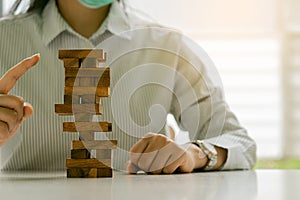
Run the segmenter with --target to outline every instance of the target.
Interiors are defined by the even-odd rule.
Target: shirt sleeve
[[[183,38],[182,48],[179,53],[178,63],[176,71],[174,89],[174,95],[171,110],[181,129],[189,132],[191,140],[199,139],[204,140],[216,146],[224,148],[228,150],[227,159],[222,169],[226,170],[231,169],[251,169],[254,165],[256,161],[256,145],[254,141],[248,134],[245,128],[241,126],[237,118],[231,110],[226,102],[222,83],[218,73],[213,63],[203,50],[188,39]]]

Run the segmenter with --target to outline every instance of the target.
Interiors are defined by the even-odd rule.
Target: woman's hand
[[[37,64],[40,58],[39,54],[37,54],[25,59],[13,67],[4,74],[0,80],[0,147],[4,144],[11,138],[16,134],[25,118],[30,117],[33,113],[33,107],[29,103],[25,103],[22,97],[10,95],[8,93],[14,86],[20,77],[26,73],[30,68]]]
[[[187,173],[191,172],[195,169],[205,166],[208,160],[205,154],[196,146],[191,144],[180,146],[170,139],[163,135],[151,133],[147,133],[144,137],[137,142],[131,149],[129,154],[130,160],[128,164],[127,169],[129,173],[135,173],[138,171],[142,170],[149,173],[158,174],[162,173],[169,174],[176,172]]]

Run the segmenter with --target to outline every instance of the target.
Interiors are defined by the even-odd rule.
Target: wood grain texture
[[[63,125],[63,131],[66,132],[104,132],[111,132],[112,130],[112,124],[108,122],[64,122]]]
[[[96,78],[94,77],[66,77],[65,80],[65,86],[68,87],[72,87],[76,86],[76,87],[80,86],[82,87],[86,86],[95,87],[110,87],[110,78],[106,77],[101,77],[100,80],[97,76]],[[90,79],[89,81],[84,80],[84,81],[81,80],[86,79]],[[88,82],[88,85],[87,83]]]
[[[95,150],[95,158],[100,160],[103,159],[112,159],[113,155],[112,152],[113,154],[113,150],[111,149],[101,149],[99,150]]]
[[[66,162],[66,167],[69,168],[109,168],[112,166],[107,166],[111,164],[111,160],[109,159],[104,163],[96,159],[92,158],[90,159],[67,159]]]
[[[100,104],[101,106],[101,98],[92,94],[93,95],[80,95],[82,105],[83,104]]]
[[[59,50],[59,59],[72,58],[77,58],[81,59],[86,58],[96,58],[100,61],[98,62],[102,62],[106,60],[106,56],[105,52],[101,49],[73,49],[71,50]]]
[[[98,169],[96,168],[71,168],[67,169],[67,177],[70,178],[97,178],[98,176]]]
[[[110,79],[110,68],[76,68],[68,67],[70,68],[65,68],[65,77],[78,77],[76,78],[83,77],[92,77],[100,79],[101,78],[106,79]]]
[[[73,141],[72,142],[72,149],[87,149],[92,150],[109,149],[116,149],[117,147],[117,140],[103,140],[85,141],[75,140]]]
[[[84,68],[95,68],[99,67],[99,63],[98,59],[94,58],[83,58],[81,61],[81,67]]]
[[[97,169],[97,176],[98,178],[113,177],[113,172],[112,168],[99,168],[101,169]]]
[[[79,140],[82,141],[91,141],[95,139],[95,132],[86,131],[83,131],[79,132]]]
[[[65,77],[65,86],[69,87],[80,86],[79,84],[80,82],[80,78],[72,77]]]
[[[75,113],[87,113],[92,114],[99,115],[103,113],[103,109],[101,105],[97,104],[55,104],[55,113],[61,115],[72,115]]]
[[[75,115],[74,113],[75,122],[92,122],[93,120],[93,115],[88,113],[76,113]],[[88,140],[88,141],[96,139],[95,138],[95,133],[93,132],[87,131],[85,132],[81,131],[80,133],[79,131],[79,140],[84,141]]]
[[[92,94],[101,97],[109,97],[110,95],[110,88],[108,87],[65,87],[64,90],[65,95],[87,95]]]
[[[80,104],[80,96],[78,95],[64,95],[64,104]]]
[[[82,78],[79,78],[79,86],[82,87],[96,87],[95,81],[96,82],[95,78],[88,77],[84,78],[86,77]]]
[[[100,77],[100,80],[98,77],[95,81],[95,83],[97,87],[110,87],[110,78],[106,77]]]
[[[89,94],[91,95],[64,95],[64,104],[97,104],[101,105],[101,97],[96,96],[93,94]]]
[[[64,67],[66,68],[67,67],[72,67],[79,68],[80,66],[80,59],[76,58],[65,58],[63,59],[62,59],[64,63]]]
[[[71,159],[89,159],[91,158],[91,154],[89,150],[85,149],[72,149],[71,152]]]
[[[93,168],[70,168],[68,169],[67,170],[67,177],[70,178],[109,178],[113,177],[113,172],[112,168],[99,168],[101,169]]]

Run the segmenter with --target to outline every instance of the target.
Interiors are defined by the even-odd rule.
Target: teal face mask
[[[79,0],[80,3],[89,8],[96,9],[102,7],[106,5],[114,2],[114,0]]]

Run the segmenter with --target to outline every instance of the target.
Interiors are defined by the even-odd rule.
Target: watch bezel
[[[207,156],[209,160],[207,164],[204,168],[204,170],[210,170],[216,165],[217,161],[217,151],[215,147],[211,144],[202,140],[197,140],[193,142],[192,143],[197,145],[203,152]]]

